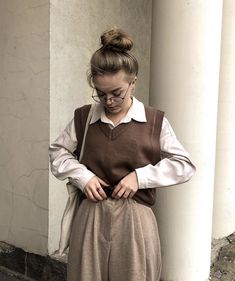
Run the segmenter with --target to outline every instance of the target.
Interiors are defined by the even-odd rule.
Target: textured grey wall
[[[13,244],[26,250],[44,254],[47,250],[48,222],[48,160],[47,151],[49,136],[49,20],[49,1],[36,0],[30,1],[25,0],[19,1],[10,0],[6,1],[0,0],[0,7],[0,133],[0,240]]]

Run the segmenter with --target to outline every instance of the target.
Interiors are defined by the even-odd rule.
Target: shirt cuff
[[[86,170],[85,170],[79,178],[71,178],[70,176],[69,181],[69,182],[76,186],[83,191],[86,185],[90,180],[91,178],[95,176],[95,174],[88,170],[88,169]]]
[[[138,168],[134,171],[136,171],[138,181],[139,189],[143,189],[148,188],[147,170],[148,168],[146,170],[146,166],[144,167]]]

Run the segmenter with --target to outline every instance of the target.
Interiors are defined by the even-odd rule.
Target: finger
[[[129,198],[130,198],[131,191],[130,190],[126,190],[123,195],[122,197],[126,199]]]
[[[123,188],[121,188],[117,193],[115,196],[115,198],[120,199],[123,195],[125,193],[125,189]]]
[[[129,195],[129,198],[132,198],[135,194],[136,192],[135,191],[131,191]]]
[[[112,194],[112,197],[115,198],[117,194],[120,190],[122,187],[121,185],[117,185],[114,190]]]
[[[85,187],[84,191],[83,191],[87,198],[89,197],[88,194],[87,190],[86,189]]]
[[[92,201],[97,203],[98,202],[93,195],[91,191],[87,191],[86,194],[87,198]]]
[[[102,199],[107,199],[107,196],[102,187],[98,188],[97,187],[97,192],[101,195]]]
[[[103,199],[101,195],[99,193],[97,189],[96,189],[92,191],[92,193],[95,199],[99,201],[102,201]],[[99,189],[101,189],[100,187]]]
[[[123,195],[124,198],[130,198],[134,195],[135,192],[133,190],[130,186],[126,186],[125,191],[125,193]],[[133,195],[132,194],[133,192]]]

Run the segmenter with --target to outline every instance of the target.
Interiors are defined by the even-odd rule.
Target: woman
[[[161,263],[160,244],[156,220],[150,206],[154,205],[156,188],[182,183],[188,181],[194,173],[195,169],[189,158],[188,154],[178,141],[164,113],[151,107],[145,106],[133,96],[138,72],[138,63],[136,59],[130,52],[134,43],[126,33],[119,29],[113,29],[101,34],[101,47],[92,55],[88,80],[93,89],[93,98],[96,103],[88,129],[82,159],[78,162],[87,116],[90,109],[89,104],[76,110],[73,118],[64,131],[50,147],[51,170],[56,177],[62,180],[67,178],[83,192],[82,202],[78,209],[74,218],[70,243],[68,261],[68,281],[156,281],[160,279]]]

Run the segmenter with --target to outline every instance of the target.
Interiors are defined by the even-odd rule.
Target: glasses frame
[[[108,103],[106,102],[110,100],[113,103],[115,103],[115,99],[119,99],[121,100],[120,102],[116,102],[116,104],[121,105],[124,101],[124,100],[132,82],[129,82],[129,84],[127,90],[126,89],[125,93],[123,97],[119,96],[114,96],[109,98],[105,97],[101,97],[98,95],[94,95],[94,91],[95,91],[99,90],[94,87],[93,89],[92,98],[95,102],[100,103]],[[103,93],[107,95],[107,93],[104,93],[103,91]]]

